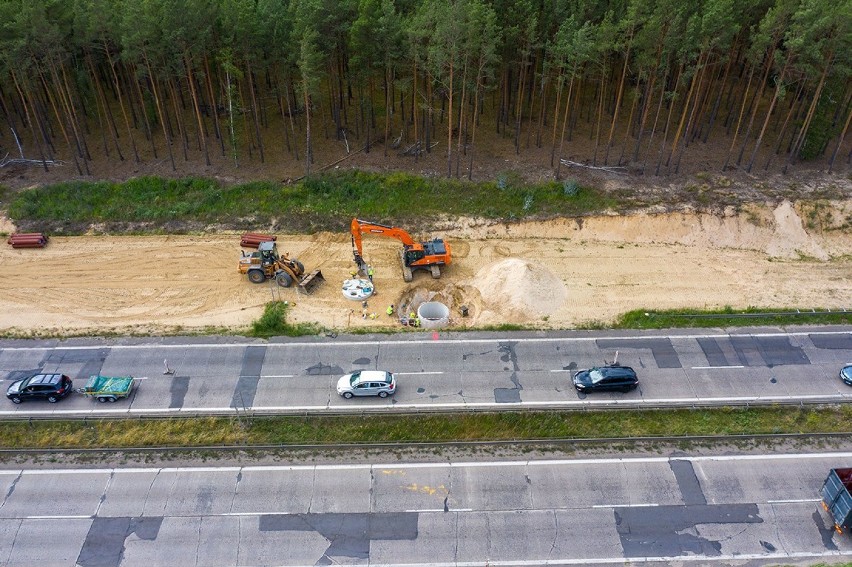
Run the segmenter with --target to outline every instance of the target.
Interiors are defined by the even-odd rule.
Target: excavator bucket
[[[298,291],[303,294],[307,295],[311,293],[314,289],[325,281],[321,271],[318,269],[311,272],[300,281],[298,285]]]

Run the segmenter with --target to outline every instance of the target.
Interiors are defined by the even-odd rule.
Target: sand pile
[[[524,318],[535,318],[548,315],[560,309],[567,296],[567,291],[563,282],[545,267],[533,262],[517,258],[506,258],[482,267],[470,283],[480,291],[484,309],[506,314],[511,312]]]

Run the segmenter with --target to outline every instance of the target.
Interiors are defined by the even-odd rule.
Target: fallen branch
[[[359,153],[366,149],[367,145],[365,144],[363,147],[351,153],[347,153],[347,155],[335,161],[320,167],[314,171],[318,172],[322,171],[334,166]],[[289,179],[284,182],[289,183],[295,183],[303,179],[304,179],[304,175],[294,179]],[[348,143],[347,145],[347,152],[348,150]]]
[[[49,160],[45,159],[43,160],[20,158],[9,158],[7,153],[0,161],[0,168],[2,168],[11,165],[24,165],[41,166],[48,165],[59,166],[63,165],[63,162],[59,160]]]
[[[399,156],[420,155],[424,151],[421,147],[421,142],[419,141],[410,146],[406,149],[398,154]],[[440,143],[439,142],[435,142],[429,147],[429,151]]]
[[[609,173],[613,173],[623,175],[627,173],[627,168],[622,166],[593,166],[572,161],[563,159],[560,160],[562,164],[568,167],[581,167],[596,170],[604,171]]]

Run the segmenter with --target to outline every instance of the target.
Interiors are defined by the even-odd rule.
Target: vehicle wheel
[[[305,268],[304,270],[304,266],[300,261],[296,260],[293,260],[294,265],[296,266],[298,275],[304,274]]]
[[[383,391],[381,392],[379,392],[378,396],[381,398],[386,398],[388,395],[388,393]]]
[[[107,398],[105,397],[97,397],[97,401],[100,403],[105,403],[107,400]]]
[[[354,395],[350,392],[345,392],[344,391],[343,396],[345,399],[351,399],[353,396]]]
[[[250,282],[257,284],[261,284],[266,280],[266,276],[262,270],[250,270],[247,275]]]
[[[113,396],[111,396],[107,398],[107,401],[111,403],[115,403],[117,400],[117,398]]]
[[[19,397],[14,397],[10,398],[12,402],[16,404],[20,404],[22,401],[23,400]]]
[[[292,284],[292,278],[287,272],[281,272],[276,277],[276,281],[279,286],[287,288]]]
[[[436,265],[432,265],[430,269],[433,279],[440,279],[441,275],[441,273],[440,266]]]
[[[55,403],[59,401],[59,397],[58,397],[54,395],[50,395],[49,397],[48,395],[47,401],[51,403]]]

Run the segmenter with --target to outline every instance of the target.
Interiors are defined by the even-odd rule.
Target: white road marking
[[[821,499],[791,499],[787,500],[767,500],[767,503],[772,504],[798,503],[806,503],[819,502]]]
[[[425,371],[423,372],[394,372],[392,373],[396,376],[405,375],[440,375],[445,373],[443,372],[437,371],[433,372],[429,372]]]
[[[409,513],[443,513],[466,512],[473,512],[473,509],[469,508],[464,508],[452,509],[446,510],[442,508],[437,508],[433,509],[413,509],[403,511]]]
[[[687,339],[710,338],[728,338],[736,336],[761,337],[786,337],[820,335],[849,335],[849,332],[839,331],[820,331],[810,332],[800,331],[794,332],[760,333],[738,333],[651,335],[564,337],[532,337],[511,339],[515,343],[590,342],[601,340],[620,340]],[[430,337],[417,341],[408,340],[333,342],[301,343],[269,343],[263,346],[267,348],[288,348],[352,346],[379,345],[415,345],[421,347],[431,344],[441,345],[450,344],[478,344],[499,343],[504,338],[475,339],[456,339],[444,338],[441,342],[436,342]],[[157,349],[240,348],[259,345],[244,343],[196,343],[194,344],[160,344],[68,346],[2,347],[6,351],[84,350],[92,350],[102,348],[122,350]]]
[[[93,519],[95,516],[87,515],[45,515],[43,516],[25,516],[21,519],[34,520],[56,520],[79,519]]]
[[[610,504],[592,505],[591,507],[594,509],[598,509],[603,508],[607,509],[612,508],[630,508],[634,507],[638,508],[647,507],[657,507],[660,505],[656,503],[641,503],[637,504]]]
[[[668,463],[672,461],[707,462],[722,461],[827,460],[826,467],[830,467],[839,460],[852,458],[852,452],[827,453],[700,456],[652,457],[589,459],[560,459],[517,461],[472,461],[416,463],[400,463],[304,465],[261,465],[238,467],[161,467],[141,468],[77,469],[26,470],[18,469],[0,469],[0,476],[68,474],[155,474],[182,472],[192,473],[197,472],[274,472],[344,470],[348,471],[361,470],[396,470],[450,468],[460,469],[485,467],[492,468],[516,467],[569,466],[596,464],[604,465]]]
[[[690,367],[693,369],[741,369],[746,367],[742,365],[732,365],[730,366],[696,366]]]

